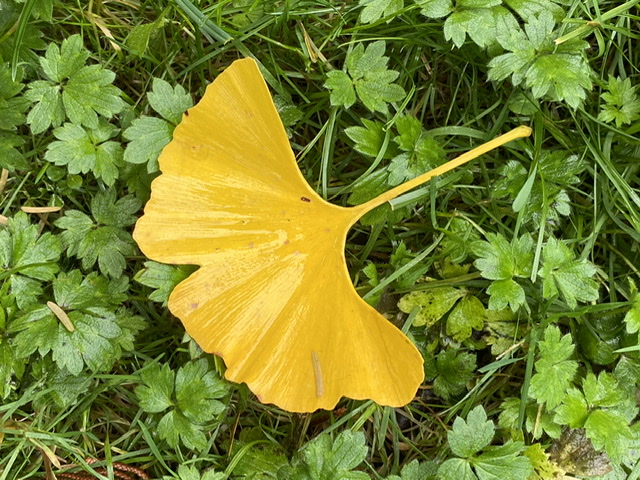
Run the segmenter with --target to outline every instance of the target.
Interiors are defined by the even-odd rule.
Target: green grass
[[[113,478],[115,461],[142,468],[153,478],[253,478],[257,479],[424,478],[553,478],[554,472],[636,480],[640,473],[638,413],[640,301],[636,286],[640,281],[640,99],[639,2],[548,0],[538,2],[456,1],[455,10],[441,0],[344,2],[270,1],[147,1],[81,2],[0,0],[0,221],[0,271],[0,479],[53,478],[51,472],[72,471]],[[128,235],[148,196],[156,152],[147,142],[136,156],[125,132],[144,116],[161,118],[147,96],[159,78],[198,101],[207,85],[234,60],[249,55],[260,62],[306,179],[322,196],[340,205],[359,203],[521,124],[532,126],[533,135],[484,156],[428,184],[365,217],[347,238],[347,259],[357,291],[411,336],[424,356],[427,380],[412,403],[399,410],[345,398],[335,411],[298,415],[259,403],[247,388],[222,381],[223,361],[202,353],[165,306],[166,294],[193,269],[148,264]],[[73,92],[73,67],[69,79],[48,79],[38,58],[76,33],[90,65],[101,65],[99,76],[119,89],[99,93],[113,104],[92,120],[90,113],[38,111],[38,81]],[[366,49],[379,41],[404,95],[357,92],[351,103],[344,100],[351,81],[379,81],[386,68],[364,68],[370,78],[344,66],[350,57],[373,66]],[[86,338],[76,342],[46,307],[48,300],[61,304]],[[74,154],[112,141],[104,168],[87,156],[74,160]],[[205,394],[177,404],[176,374]],[[92,243],[113,245],[116,236],[120,253],[93,259]],[[62,121],[86,140],[83,145],[63,143]],[[19,214],[23,207],[61,206],[58,212]],[[185,94],[173,89],[164,95],[185,109]],[[161,128],[167,141],[175,121],[165,117]],[[83,83],[79,103],[90,109]],[[542,5],[545,14],[518,7]],[[109,132],[97,139],[95,126]],[[479,23],[466,24],[467,13]]]

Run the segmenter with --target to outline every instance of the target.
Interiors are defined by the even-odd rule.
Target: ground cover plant
[[[571,477],[638,478],[640,467],[638,410],[640,305],[639,282],[640,198],[639,1],[501,0],[366,0],[350,2],[258,1],[142,1],[80,2],[0,0],[0,479],[51,478],[64,473],[106,478],[255,479],[545,479]],[[245,387],[223,380],[224,362],[202,352],[165,308],[169,293],[195,267],[163,265],[144,258],[130,235],[158,171],[157,158],[185,111],[202,96],[205,86],[235,59],[251,55],[260,62],[304,176],[321,196],[342,206],[361,203],[517,125],[530,125],[535,132],[368,213],[348,234],[346,253],[352,279],[361,295],[411,337],[424,357],[426,381],[411,404],[396,410],[369,402],[343,400],[334,411],[295,415],[258,402]]]

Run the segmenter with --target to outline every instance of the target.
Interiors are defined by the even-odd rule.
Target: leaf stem
[[[358,218],[377,207],[399,196],[439,175],[443,174],[477,157],[509,142],[515,139],[529,136],[532,131],[530,127],[526,126],[520,126],[457,157],[454,159],[386,192],[373,199],[358,206],[352,207],[358,213]]]

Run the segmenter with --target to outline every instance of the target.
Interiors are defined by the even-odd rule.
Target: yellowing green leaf
[[[464,296],[464,291],[450,287],[440,287],[421,291],[412,292],[403,296],[398,303],[398,308],[405,313],[411,313],[414,307],[418,307],[418,312],[413,321],[413,326],[432,326],[450,310],[457,300]]]

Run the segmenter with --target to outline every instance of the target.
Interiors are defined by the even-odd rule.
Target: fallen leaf
[[[371,399],[380,404],[397,407],[410,403],[423,379],[423,359],[413,344],[402,332],[359,297],[350,280],[344,256],[346,233],[362,215],[412,188],[507,141],[530,134],[528,127],[521,127],[364,204],[346,208],[328,203],[310,188],[300,171],[271,97],[254,59],[237,60],[209,86],[202,100],[186,113],[159,159],[161,175],[153,181],[151,197],[135,227],[134,238],[147,257],[163,263],[194,264],[202,267],[174,289],[167,304],[204,351],[222,356],[227,366],[226,378],[237,383],[245,382],[260,400],[297,413],[334,408],[340,398]]]

